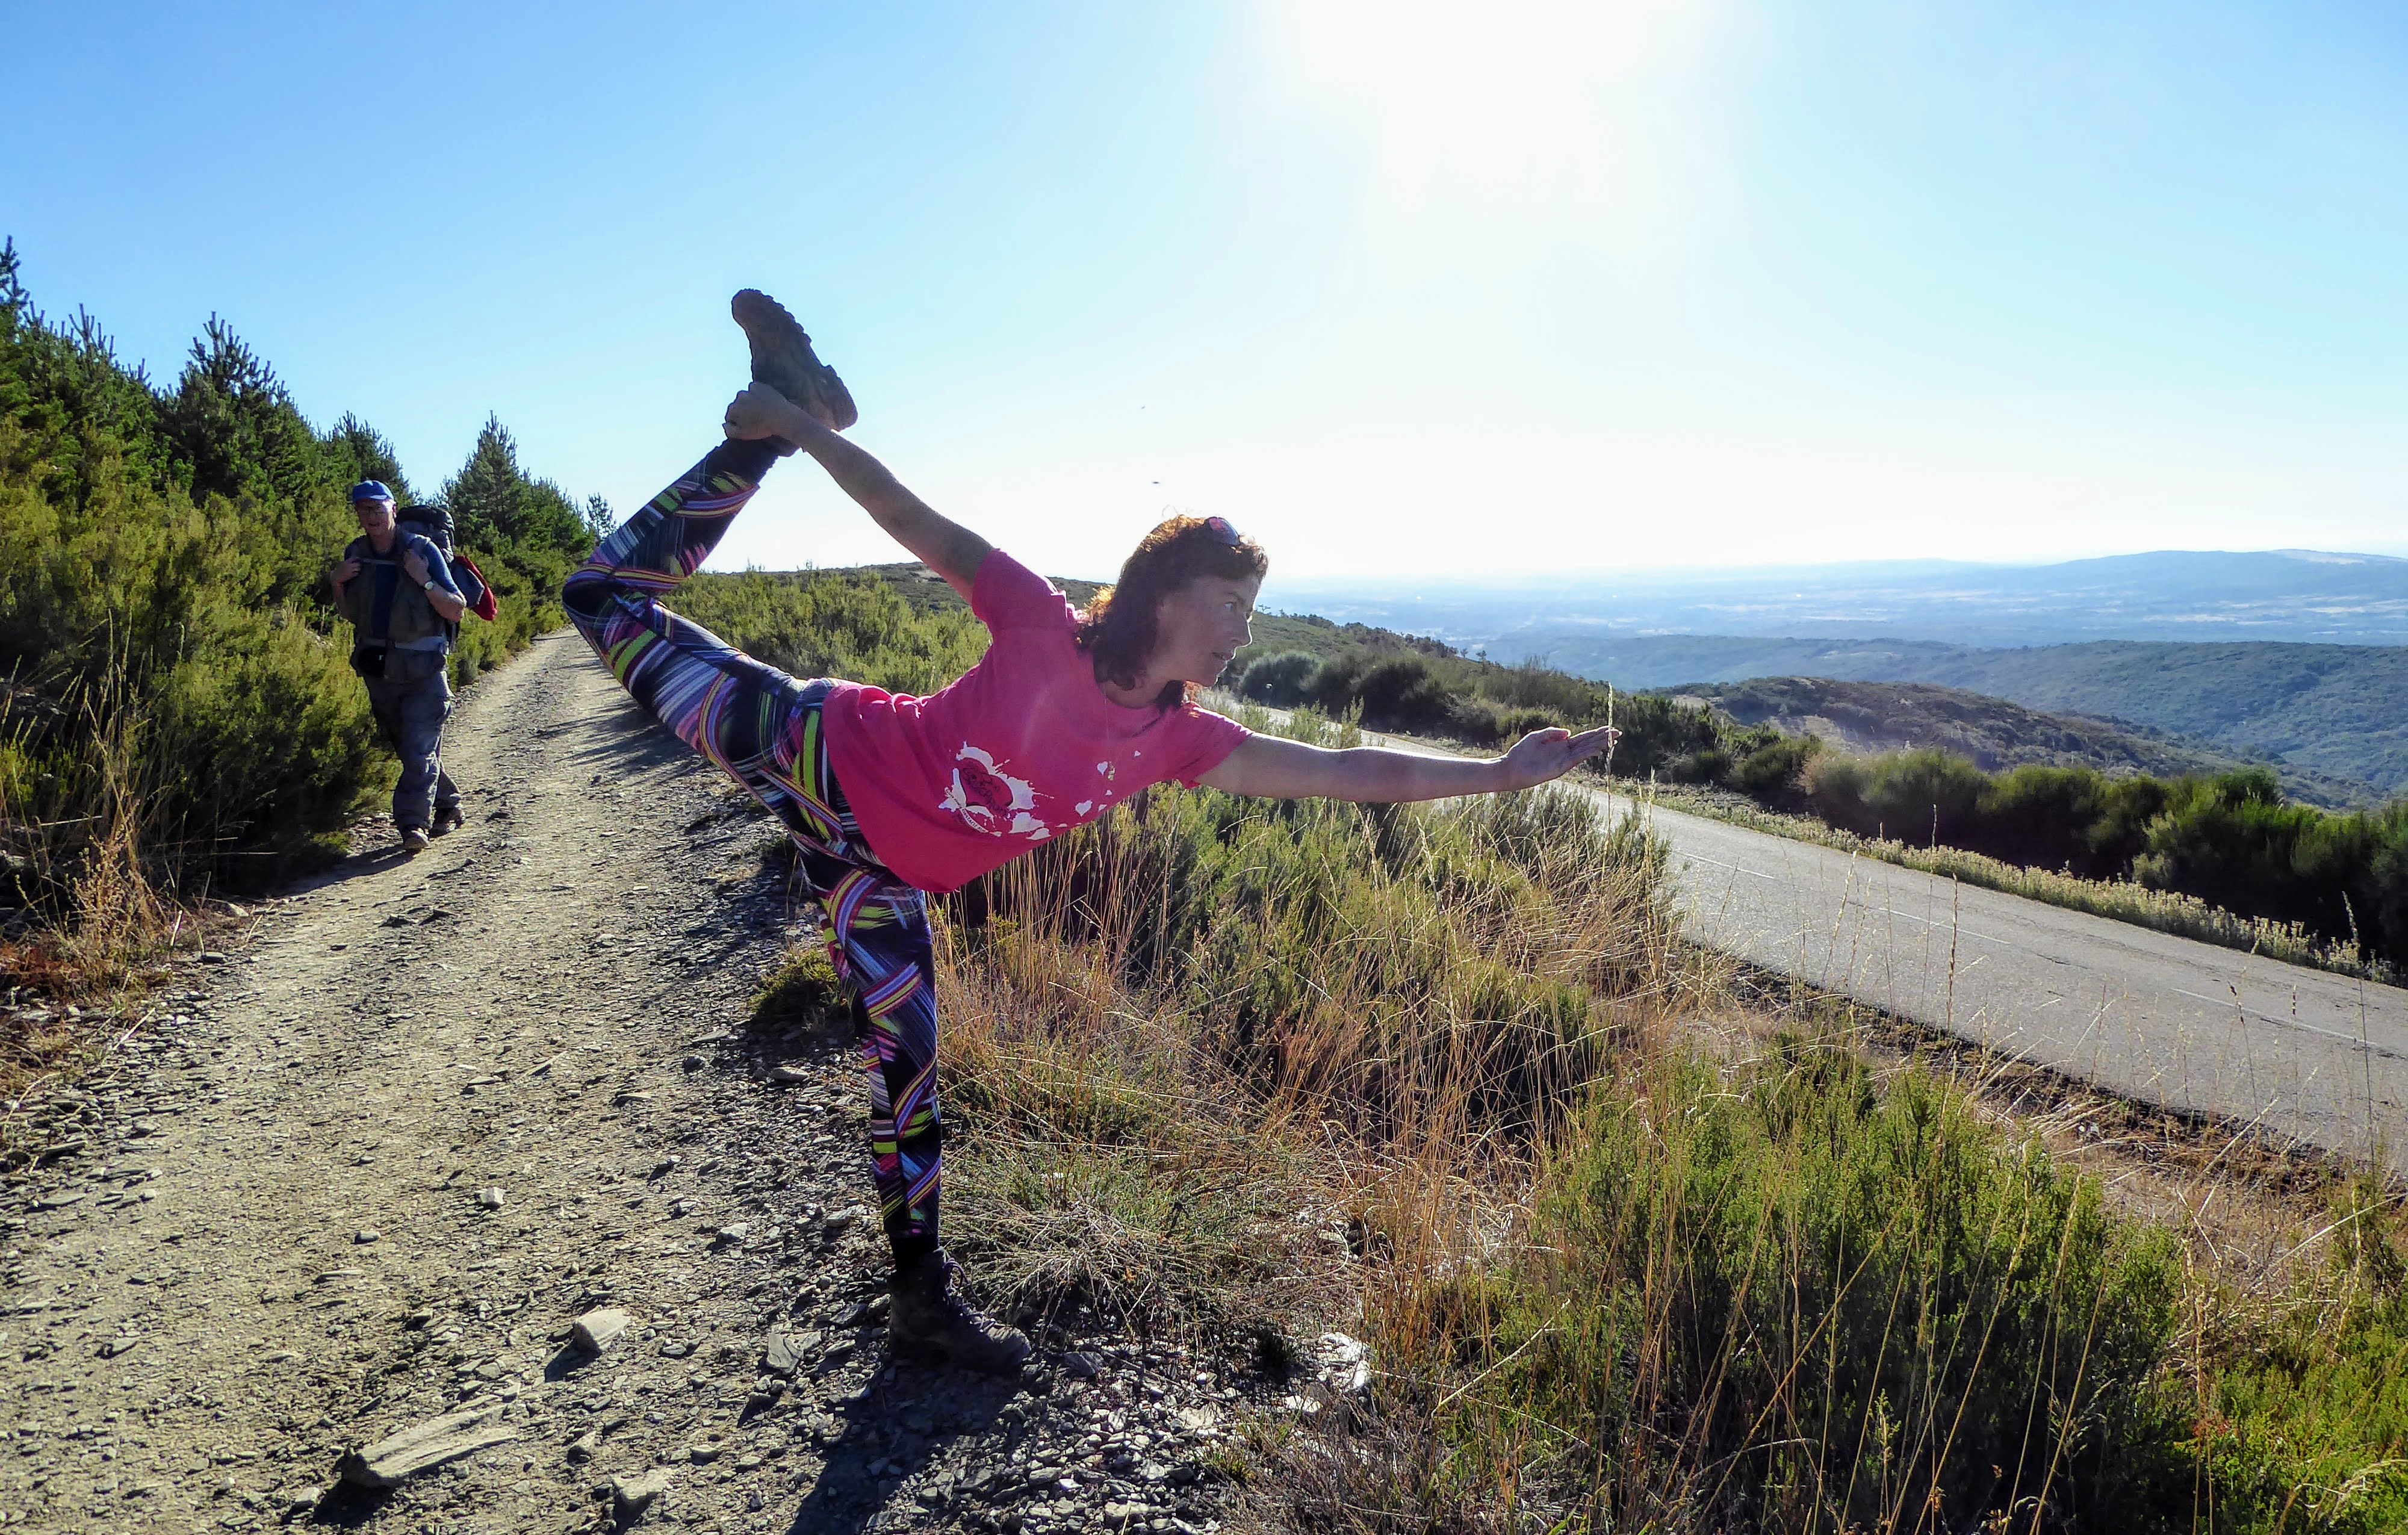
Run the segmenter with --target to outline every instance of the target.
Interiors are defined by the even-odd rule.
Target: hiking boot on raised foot
[[[744,289],[731,299],[731,314],[744,330],[751,346],[752,380],[774,390],[833,430],[843,431],[857,422],[857,411],[847,389],[834,370],[817,359],[807,334],[781,304],[756,289]],[[794,452],[792,445],[778,439],[782,452]]]
[[[998,1375],[1015,1374],[1030,1355],[1030,1344],[1024,1333],[979,1313],[958,1295],[956,1269],[940,1249],[908,1266],[898,1266],[893,1281],[889,1340],[896,1354],[946,1361],[960,1367]]]
[[[456,805],[437,807],[431,830],[434,836],[440,837],[464,825],[465,818],[461,808]]]

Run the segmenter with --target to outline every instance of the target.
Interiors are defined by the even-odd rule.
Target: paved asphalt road
[[[2151,1102],[2258,1124],[2269,1134],[2361,1157],[2372,1147],[2408,1174],[2408,991],[2277,962],[1703,818],[1593,791],[1617,813],[1643,813],[1671,845],[1691,935],[1753,963]]]
[[[1690,936],[1762,967],[2148,1102],[2256,1125],[2274,1141],[2297,1140],[2358,1158],[2376,1155],[2408,1176],[2408,991],[2290,965],[1940,878],[1589,788],[1615,814],[1642,813],[1671,846]],[[1406,750],[1433,751],[1412,740],[1369,738]]]

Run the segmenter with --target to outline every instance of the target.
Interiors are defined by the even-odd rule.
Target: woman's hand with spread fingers
[[[1507,752],[1502,763],[1510,790],[1533,787],[1557,779],[1583,761],[1610,751],[1619,735],[1612,726],[1600,726],[1576,734],[1558,726],[1527,733]]]

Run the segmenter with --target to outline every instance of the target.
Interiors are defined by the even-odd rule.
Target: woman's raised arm
[[[1327,797],[1362,802],[1407,802],[1525,789],[1555,780],[1580,762],[1607,750],[1618,735],[1612,727],[1599,727],[1576,735],[1560,728],[1531,732],[1500,758],[1476,759],[1421,754],[1371,746],[1331,751],[1271,736],[1253,735],[1200,780],[1204,785],[1230,793],[1265,797]]]
[[[775,391],[755,385],[741,392],[728,407],[724,427],[729,437],[743,438],[781,438],[811,455],[882,528],[968,601],[978,569],[993,548],[987,540],[932,509],[899,482],[873,455],[832,430]]]

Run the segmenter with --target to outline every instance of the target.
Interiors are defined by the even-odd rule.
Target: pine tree
[[[337,478],[353,484],[366,480],[378,480],[390,488],[398,501],[406,504],[415,499],[392,443],[374,428],[349,411],[320,440],[329,466]]]
[[[555,550],[581,556],[595,542],[587,516],[555,482],[529,478],[519,465],[514,439],[494,415],[490,415],[463,468],[443,487],[443,498],[452,514],[455,536],[465,544],[484,549],[515,545]]]
[[[162,410],[165,432],[177,456],[191,467],[191,492],[196,502],[213,495],[234,499],[297,499],[332,480],[312,432],[270,366],[236,336],[231,327],[214,314],[194,344],[177,391]]]
[[[521,520],[521,501],[524,478],[517,460],[514,441],[496,415],[490,414],[462,469],[442,487],[442,500],[452,512],[455,538],[467,546],[495,549],[515,537]]]

